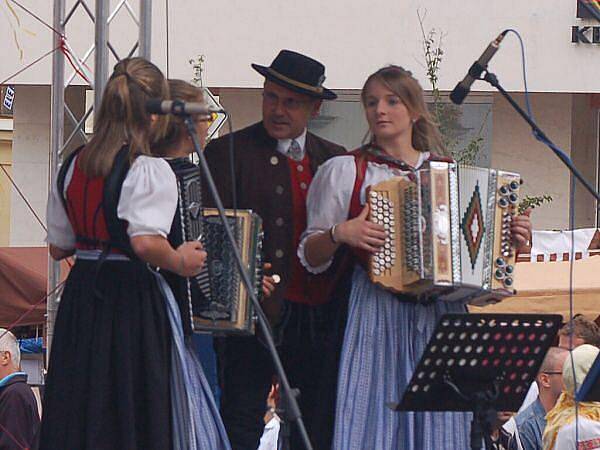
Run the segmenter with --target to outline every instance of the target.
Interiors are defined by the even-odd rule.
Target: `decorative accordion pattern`
[[[393,178],[370,187],[367,196],[370,208],[370,221],[383,225],[388,234],[383,248],[371,257],[369,265],[370,276],[373,281],[394,292],[409,294],[418,301],[437,299],[452,301],[467,299],[474,304],[485,304],[498,301],[513,293],[515,255],[509,226],[516,213],[519,198],[520,176],[514,173],[442,162],[431,162],[415,173],[415,182],[403,177]]]
[[[179,193],[179,214],[174,223],[169,239],[174,246],[180,245],[184,241],[201,240],[208,256],[203,270],[196,277],[186,278],[170,275],[168,280],[175,293],[183,315],[189,315],[191,331],[201,332],[254,334],[254,309],[250,298],[241,279],[235,260],[233,250],[227,238],[223,224],[216,209],[202,209],[200,170],[185,157],[168,161],[177,177]],[[255,294],[259,296],[262,292],[262,246],[263,234],[261,217],[249,210],[226,210],[226,215],[245,266],[250,272]]]

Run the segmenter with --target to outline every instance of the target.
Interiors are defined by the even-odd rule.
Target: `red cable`
[[[53,49],[49,51],[34,61],[8,77],[2,81],[1,80],[0,85],[6,84],[6,83],[26,70],[30,68],[55,51],[60,49],[60,45],[59,47]]]
[[[7,177],[24,202],[35,217],[46,233],[47,229],[43,222],[31,205],[25,196],[14,181],[2,164],[0,164],[0,167]]]
[[[0,428],[13,440],[16,445],[20,447],[21,450],[29,450],[29,447],[26,447],[16,439],[16,437],[11,434],[2,424],[0,424]]]
[[[78,75],[80,75],[87,83],[91,85],[91,83],[87,76],[77,67],[72,58],[76,58],[76,56],[72,54],[68,47],[66,45],[66,37],[61,35],[61,42],[60,49],[67,59],[69,63]]]
[[[0,336],[0,340],[9,332],[17,326],[18,326],[20,322],[32,312],[36,308],[42,303],[52,294],[64,285],[65,281],[63,281],[56,286],[56,287],[46,294],[43,298],[33,305],[6,328],[6,331]]]

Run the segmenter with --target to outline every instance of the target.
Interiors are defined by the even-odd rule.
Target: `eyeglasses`
[[[541,372],[549,375],[562,375],[563,372],[561,371],[543,371],[545,372]]]

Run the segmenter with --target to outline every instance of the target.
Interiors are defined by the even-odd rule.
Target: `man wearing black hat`
[[[345,152],[344,148],[318,137],[306,130],[309,120],[317,115],[323,99],[335,99],[337,95],[324,87],[324,66],[316,60],[289,50],[282,50],[269,67],[252,64],[253,68],[265,77],[262,107],[262,121],[234,133],[234,165],[237,207],[255,211],[262,217],[265,236],[263,246],[265,260],[272,264],[271,273],[279,276],[280,280],[270,298],[264,300],[262,306],[279,336],[279,351],[292,386],[301,390],[300,407],[310,435],[310,424],[317,398],[323,355],[321,340],[332,328],[331,315],[323,287],[325,280],[309,275],[300,264],[296,252],[300,237],[306,226],[306,197],[309,185],[319,165],[331,157]],[[254,337],[229,337],[218,344],[222,390],[221,411],[234,450],[256,450],[264,425],[265,402],[271,386],[274,369],[266,348]],[[229,135],[209,143],[205,153],[225,207],[232,207],[233,196],[228,145]],[[292,448],[301,448],[301,443],[292,430]]]

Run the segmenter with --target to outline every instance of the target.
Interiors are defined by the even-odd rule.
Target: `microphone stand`
[[[544,133],[533,120],[516,102],[511,96],[500,84],[496,75],[486,70],[484,77],[479,79],[487,82],[492,86],[497,89],[500,93],[510,104],[517,112],[530,126],[535,136],[543,143],[552,150],[555,154],[575,177],[596,200],[598,209],[600,199],[600,195],[574,166],[570,158],[555,145]]]
[[[184,118],[184,122],[191,138],[203,173],[221,219],[228,239],[232,247],[237,267],[243,282],[254,306],[256,312],[259,325],[264,334],[265,342],[270,353],[281,385],[283,389],[282,408],[285,407],[284,421],[296,422],[305,448],[307,450],[313,449],[308,436],[296,398],[298,394],[297,388],[292,390],[275,346],[270,325],[255,294],[254,287],[247,270],[244,265],[236,242],[226,217],[223,205],[208,166],[197,135],[195,123],[190,114],[180,113]]]

